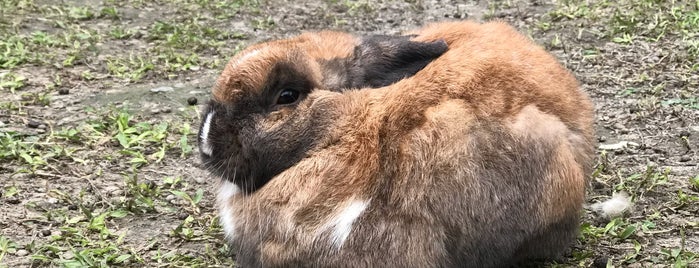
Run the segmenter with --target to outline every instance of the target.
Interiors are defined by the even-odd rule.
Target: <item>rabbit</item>
[[[217,201],[221,223],[238,265],[245,267],[503,267],[559,258],[575,239],[594,153],[593,110],[590,99],[579,87],[576,78],[550,54],[504,22],[460,21],[433,23],[403,36],[357,37],[347,33],[324,31],[253,45],[232,58],[212,88],[212,98],[203,110],[199,141],[202,162],[219,181]]]

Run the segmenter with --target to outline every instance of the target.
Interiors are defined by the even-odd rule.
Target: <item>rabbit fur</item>
[[[244,267],[501,267],[560,257],[576,238],[588,175],[591,170],[594,151],[592,104],[571,73],[547,52],[504,22],[477,23],[465,21],[434,23],[403,36],[358,37],[345,33],[325,31],[253,45],[232,58],[212,89],[212,99],[204,110],[199,140],[203,163],[220,180],[218,200],[221,222],[238,264]]]

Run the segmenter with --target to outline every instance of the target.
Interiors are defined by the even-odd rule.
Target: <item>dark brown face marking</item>
[[[244,95],[234,106],[210,101],[204,114],[206,118],[210,114],[214,115],[209,124],[207,142],[211,149],[210,155],[202,151],[201,156],[206,167],[213,173],[225,180],[232,181],[244,191],[249,193],[261,187],[274,177],[301,160],[312,146],[315,137],[320,134],[321,128],[313,126],[314,118],[304,118],[294,107],[304,101],[313,88],[319,87],[316,83],[309,79],[308,69],[301,65],[284,62],[278,62],[272,68],[260,93]],[[285,121],[273,129],[260,129],[256,121],[280,109],[294,109]],[[299,93],[299,99],[293,103],[278,105],[279,94],[287,90],[293,90]]]
[[[432,61],[442,55],[448,48],[444,41],[424,42],[410,41],[411,36],[397,36],[373,35],[363,38],[360,44],[356,46],[353,55],[349,58],[337,58],[321,62],[324,74],[324,84],[329,84],[328,87],[335,89],[364,88],[375,88],[387,86],[415,74]]]

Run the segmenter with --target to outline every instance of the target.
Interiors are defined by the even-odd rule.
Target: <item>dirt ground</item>
[[[605,219],[588,210],[581,219],[581,236],[563,262],[548,264],[553,267],[699,267],[699,60],[699,1],[624,0],[552,1],[540,0],[478,1],[406,0],[360,1],[338,0],[309,1],[221,0],[62,0],[0,0],[0,267],[205,266],[232,266],[213,205],[214,181],[203,171],[197,154],[196,140],[200,105],[205,102],[214,80],[228,59],[246,45],[260,41],[291,36],[307,30],[338,29],[363,34],[396,34],[435,21],[462,19],[508,21],[557,56],[579,79],[583,88],[593,98],[597,111],[597,132],[600,145],[599,158],[588,194],[589,204],[609,198],[615,192],[627,192],[634,205],[620,217]]]

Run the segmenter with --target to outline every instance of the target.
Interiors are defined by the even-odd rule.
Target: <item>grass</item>
[[[79,101],[107,89],[129,89],[160,82],[174,83],[218,73],[228,59],[260,33],[286,34],[283,17],[265,12],[267,2],[252,0],[167,0],[89,1],[80,5],[67,1],[0,0],[0,163],[2,213],[14,213],[16,221],[0,224],[0,267],[29,266],[90,267],[125,266],[209,267],[233,265],[214,210],[211,188],[196,181],[194,145],[198,115],[196,107],[157,116],[122,103],[92,107]],[[611,70],[600,71],[606,84],[586,84],[602,92],[608,89],[614,98],[633,101],[639,108],[630,122],[668,115],[666,111],[699,111],[696,73],[699,69],[699,1],[622,0],[618,1],[552,1],[542,17],[531,17],[532,35],[553,51],[565,51],[565,60],[580,60],[581,69],[615,60],[613,52],[628,51],[638,58],[657,52],[659,60],[638,66],[633,59]],[[600,152],[600,162],[593,176],[609,193],[591,193],[592,202],[619,190],[627,192],[640,211],[631,211],[617,218],[601,221],[585,218],[577,246],[567,261],[553,267],[590,267],[599,256],[608,256],[607,267],[623,267],[631,265],[689,267],[699,264],[699,254],[689,243],[698,227],[694,216],[699,199],[699,174],[687,175],[663,164],[627,164],[624,152]],[[330,14],[312,20],[329,19],[334,26],[354,27],[352,18],[383,13],[379,4],[369,1],[323,0]],[[485,16],[495,18],[519,7],[518,0],[489,3]],[[695,148],[694,136],[681,136],[671,140],[682,148]],[[80,120],[64,124],[59,121],[70,116],[81,116]],[[412,6],[419,7],[422,1],[406,1]],[[31,122],[43,125],[29,128]],[[631,70],[628,75],[617,72]]]

